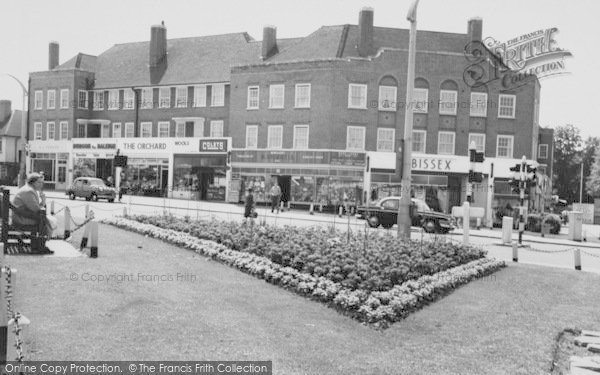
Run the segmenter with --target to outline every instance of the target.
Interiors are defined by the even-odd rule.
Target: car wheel
[[[426,233],[434,233],[436,232],[436,228],[437,226],[435,222],[431,220],[428,220],[424,222],[423,227]]]
[[[382,223],[382,227],[388,229],[392,228],[394,224],[395,223]]]
[[[69,199],[71,200],[75,200],[76,196],[74,192],[69,192]]]
[[[89,197],[85,197],[86,202],[87,201],[90,201],[92,199]]]
[[[373,228],[377,228],[380,224],[380,221],[378,217],[374,215],[368,218],[368,222],[369,226]]]
[[[113,203],[115,199],[113,198],[109,199],[108,198],[108,202]]]
[[[98,198],[96,194],[94,193],[92,193],[91,196],[91,200],[95,202],[98,201]]]

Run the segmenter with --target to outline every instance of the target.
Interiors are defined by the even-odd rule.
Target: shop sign
[[[227,139],[201,139],[199,145],[199,152],[227,152]]]
[[[364,167],[365,165],[365,154],[356,152],[339,152],[335,151],[330,153],[330,164],[335,165],[349,166]]]
[[[426,170],[431,171],[452,172],[452,171],[456,172],[460,170],[455,164],[456,160],[451,158],[435,157],[437,156],[429,157],[422,157],[413,157],[412,159],[411,168],[414,170]]]
[[[161,151],[167,150],[167,142],[156,142],[143,141],[139,142],[123,142],[123,150],[126,151],[138,150],[139,151],[158,151],[163,150]]]
[[[271,150],[244,150],[242,151],[234,151],[232,154],[232,162],[248,163],[299,164],[326,164],[361,167],[365,166],[365,153],[348,152],[326,151],[297,151],[283,150],[279,151]]]
[[[81,149],[86,150],[105,149],[114,150],[117,148],[115,143],[73,143],[73,149],[75,150],[79,150]]]

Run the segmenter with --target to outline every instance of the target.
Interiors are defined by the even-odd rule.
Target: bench
[[[25,208],[17,208],[10,201],[10,191],[4,187],[2,190],[2,199],[0,202],[0,215],[2,223],[1,230],[1,240],[4,245],[4,250],[5,254],[43,254],[47,253],[45,246],[46,238],[40,234],[44,231],[46,211],[43,209],[37,213],[31,211]],[[39,224],[31,225],[18,225],[11,222],[12,218],[11,213],[16,213],[20,216],[34,220]]]

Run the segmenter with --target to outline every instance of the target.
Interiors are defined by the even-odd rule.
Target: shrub
[[[534,232],[540,232],[543,224],[550,224],[550,234],[559,234],[561,227],[561,221],[559,216],[554,214],[549,214],[543,216],[539,214],[527,214],[526,230]]]

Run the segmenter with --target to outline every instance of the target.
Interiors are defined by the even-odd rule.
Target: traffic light
[[[536,175],[537,168],[533,166],[529,165],[527,165],[526,172],[527,170],[526,178],[533,186],[537,180],[537,173]]]
[[[469,173],[468,182],[473,183],[471,182],[481,183],[483,180],[483,174],[479,172],[469,171]]]
[[[514,177],[509,180],[509,184],[511,188],[511,191],[515,193],[520,193],[520,180]]]
[[[509,168],[510,171],[515,172],[520,172],[521,168],[521,164],[519,163],[514,166]]]
[[[482,163],[484,160],[484,153],[482,152],[478,152],[474,149],[470,149],[469,151],[470,155],[470,162],[475,162]]]

